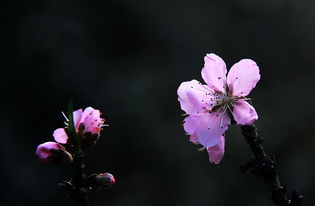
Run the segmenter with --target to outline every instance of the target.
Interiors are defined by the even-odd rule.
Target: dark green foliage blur
[[[305,195],[305,206],[315,205],[315,166],[314,162],[315,86],[315,1],[271,0],[193,0],[154,1],[148,0],[82,1],[71,0],[6,2],[1,3],[2,23],[2,50],[0,82],[1,86],[0,153],[1,160],[0,173],[1,180],[0,205],[7,206],[29,205],[34,206],[63,206],[74,205],[72,201],[67,199],[57,184],[71,175],[73,171],[63,166],[57,167],[44,164],[36,159],[35,150],[38,144],[52,140],[52,130],[64,126],[61,110],[66,111],[69,99],[73,97],[75,108],[93,107],[100,109],[110,126],[105,128],[97,145],[87,153],[87,172],[109,172],[115,175],[117,183],[114,188],[89,195],[93,206],[229,206],[233,205],[248,206],[272,206],[268,190],[263,182],[250,174],[241,174],[239,167],[247,162],[250,156],[250,151],[237,126],[232,126],[227,133],[225,157],[220,165],[210,165],[206,151],[200,153],[197,146],[190,143],[181,125],[183,119],[177,98],[176,90],[181,82],[193,79],[201,80],[200,72],[203,65],[203,56],[211,51],[222,57],[229,67],[243,58],[250,58],[256,61],[261,71],[261,79],[250,96],[260,117],[256,124],[265,140],[265,149],[276,156],[279,166],[280,178],[290,191],[297,189]]]

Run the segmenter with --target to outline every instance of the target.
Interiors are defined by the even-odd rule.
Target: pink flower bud
[[[115,179],[113,175],[109,173],[101,173],[95,176],[95,183],[96,181],[98,185],[102,187],[109,188],[107,187],[112,187],[115,183]]]
[[[37,147],[36,154],[39,159],[44,162],[51,164],[67,164],[72,162],[73,160],[72,155],[68,152],[66,150],[63,146],[57,143],[53,142],[48,142],[41,144]]]

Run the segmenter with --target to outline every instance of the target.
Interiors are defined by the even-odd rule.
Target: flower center
[[[233,107],[234,107],[234,103],[240,98],[233,96],[232,96],[230,92],[225,92],[227,93],[216,93],[215,96],[216,105],[212,108],[210,112],[219,111],[226,112],[227,110],[232,113]]]

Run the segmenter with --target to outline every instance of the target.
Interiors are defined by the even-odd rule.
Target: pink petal
[[[65,128],[59,128],[55,130],[53,134],[55,141],[62,144],[66,144],[68,140],[68,137],[64,129]]]
[[[225,140],[224,136],[221,136],[219,143],[214,146],[210,147],[207,148],[207,149],[209,156],[209,160],[211,163],[218,164],[220,163],[224,155]]]
[[[190,136],[189,140],[194,143],[198,143],[198,138],[196,134],[195,135],[196,126],[197,128],[197,123],[198,119],[197,121],[198,116],[193,116],[191,115],[185,118],[183,126],[184,126],[184,129]]]
[[[259,69],[257,65],[253,60],[248,59],[244,59],[233,65],[228,74],[227,79],[227,83],[229,88],[233,95],[234,96],[247,96],[250,92],[256,85],[260,78]]]
[[[208,85],[210,88],[220,92],[225,93],[226,79],[226,75],[227,71],[225,63],[220,57],[212,53],[211,54],[207,54],[204,58],[205,63],[201,73],[204,80]]]
[[[178,101],[180,102],[181,108],[184,111],[188,114],[196,114],[201,112],[207,108],[207,109],[211,108],[211,104],[215,105],[214,104],[214,102],[210,100],[213,96],[214,92],[206,85],[202,85],[199,81],[195,80],[191,80],[193,81],[184,82],[180,85],[177,91],[178,97]]]
[[[197,124],[196,133],[198,137],[200,145],[201,144],[206,147],[210,147],[215,145],[219,142],[220,138],[224,133],[227,129],[229,124],[230,124],[230,119],[227,113],[225,112],[221,112],[217,111],[219,112],[205,113],[199,116]]]
[[[82,114],[83,113],[82,109],[79,109],[73,112],[73,120],[76,131],[78,131],[79,124],[81,120]]]
[[[244,100],[240,99],[242,100],[238,100],[234,105],[233,112],[233,116],[238,125],[252,125],[258,118],[258,116],[254,108],[254,107]]]
[[[194,134],[197,126],[198,116],[189,115],[189,116],[185,118],[183,126],[184,126],[184,128],[185,132],[186,132],[191,135]]]
[[[99,116],[101,115],[100,111],[95,109],[91,107],[89,107],[85,109],[82,115],[80,123],[83,123],[85,127],[84,133],[85,132],[90,132],[93,134],[99,134],[105,120]]]
[[[85,119],[89,116],[90,113],[94,111],[94,108],[90,107],[86,107],[88,108],[85,108],[83,112],[79,123],[84,123]]]

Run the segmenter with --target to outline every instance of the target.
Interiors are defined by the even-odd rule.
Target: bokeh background
[[[203,56],[207,53],[214,52],[223,58],[229,67],[244,57],[254,59],[261,69],[262,79],[250,95],[260,118],[256,124],[265,140],[265,148],[278,159],[281,182],[291,191],[295,189],[301,191],[305,197],[304,205],[314,205],[315,179],[314,97],[315,83],[315,2],[311,0],[296,1],[290,0],[193,0],[153,1],[149,0],[81,1],[40,1],[2,2],[2,50],[0,82],[1,88],[0,148],[1,170],[0,205],[9,206],[29,205],[36,206],[74,205],[57,186],[58,182],[71,176],[73,171],[69,168],[49,166],[37,160],[34,153],[38,144],[52,140],[53,129],[63,126],[62,110],[66,110],[67,101],[73,97],[76,109],[91,106],[101,109],[110,127],[105,129],[99,142],[87,155],[87,172],[112,172],[118,182],[113,189],[91,194],[90,198],[93,206],[162,206],[199,206],[222,205],[261,206],[272,205],[267,187],[263,182],[250,174],[241,174],[239,167],[249,159],[250,151],[237,126],[231,126],[226,135],[226,153],[221,165],[209,164],[207,153],[198,151],[198,147],[190,143],[181,125],[183,119],[177,98],[176,90],[181,82],[193,79],[201,80],[200,72],[203,65]]]

